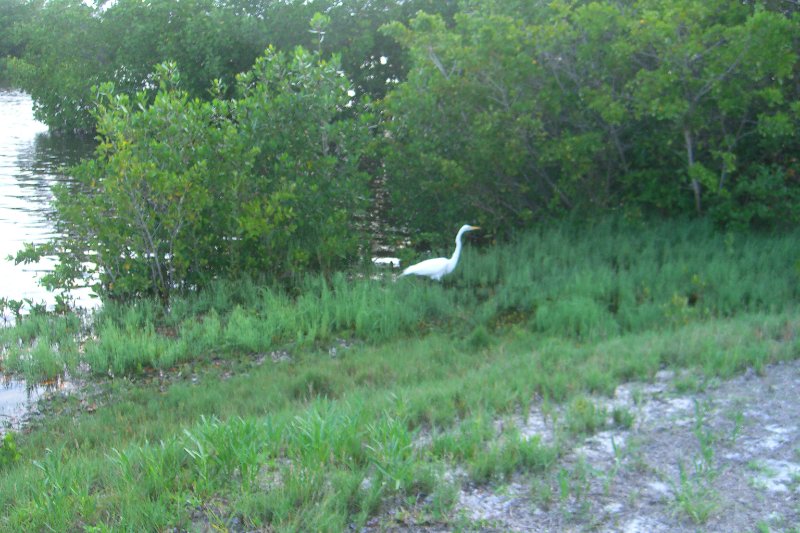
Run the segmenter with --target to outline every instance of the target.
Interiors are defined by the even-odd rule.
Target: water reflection
[[[60,380],[32,386],[26,382],[14,379],[8,376],[0,375],[0,438],[9,430],[18,430],[35,407],[37,401],[45,395],[59,391],[69,390],[71,386],[67,381]]]
[[[19,251],[25,242],[43,243],[55,236],[51,217],[53,211],[51,185],[66,178],[63,172],[64,168],[91,154],[93,143],[90,139],[50,135],[44,125],[34,119],[31,99],[26,93],[0,88],[0,184],[0,297],[17,300],[28,299],[37,303],[44,302],[49,306],[54,305],[55,297],[38,284],[41,275],[54,267],[53,259],[47,259],[36,265],[15,265],[5,258]],[[95,304],[87,289],[72,294],[79,306],[91,307]]]

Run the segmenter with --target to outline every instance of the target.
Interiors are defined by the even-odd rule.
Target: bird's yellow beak
[[[470,230],[477,230],[482,229],[478,226],[472,226],[471,225]]]

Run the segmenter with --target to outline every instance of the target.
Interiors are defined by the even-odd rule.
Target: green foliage
[[[745,228],[749,227],[768,228],[785,224],[796,225],[800,220],[800,167],[794,164],[788,168],[755,166],[745,175],[734,183],[730,192],[719,205],[715,206],[712,215],[718,221],[734,228]]]
[[[90,114],[92,106],[92,86],[111,78],[112,69],[107,60],[107,54],[104,43],[94,38],[100,30],[100,20],[94,16],[95,9],[80,0],[58,0],[44,3],[41,8],[36,8],[33,16],[17,27],[25,52],[9,59],[8,65],[14,82],[30,93],[34,100],[34,115],[55,130],[64,131],[93,131],[93,121]]]
[[[264,30],[253,17],[239,17],[236,13],[236,2],[224,3],[207,0],[192,0],[178,4],[165,0],[158,0],[144,4],[135,0],[121,0],[109,5],[96,6],[75,0],[57,0],[35,7],[35,16],[19,31],[26,48],[9,63],[16,82],[34,97],[37,117],[55,130],[91,133],[94,129],[92,85],[113,82],[120,92],[133,98],[136,92],[153,88],[152,66],[170,60],[177,62],[185,76],[186,88],[192,96],[204,96],[212,79],[221,79],[232,86],[235,75],[249,68],[268,43]]]
[[[1,9],[0,51],[16,83],[34,96],[37,116],[56,130],[100,131],[107,151],[78,173],[124,172],[157,182],[148,193],[121,187],[117,201],[141,213],[138,230],[163,230],[148,247],[174,255],[174,265],[132,265],[114,284],[124,294],[164,290],[172,283],[197,285],[196,277],[216,275],[223,257],[245,262],[233,275],[255,271],[290,278],[298,269],[325,269],[355,249],[351,231],[335,232],[365,208],[364,171],[389,191],[391,220],[438,246],[445,238],[442,228],[466,221],[484,224],[503,238],[544,218],[596,210],[643,214],[711,214],[721,226],[784,226],[797,220],[797,162],[800,122],[796,77],[800,32],[796,10],[776,2],[661,0],[532,3],[507,1],[457,2],[375,0],[260,2],[246,0],[118,1],[97,6],[74,0],[35,2],[7,1]],[[365,126],[374,126],[373,109],[361,95],[380,101],[381,131],[365,152]],[[80,279],[82,261],[59,264],[59,279]],[[170,75],[153,75],[153,65],[168,63],[183,75],[178,91]],[[135,131],[152,131],[122,145],[122,119]],[[185,255],[197,248],[216,253],[195,265]],[[105,120],[95,113],[95,86],[102,87]],[[171,233],[192,234],[189,244],[180,247]],[[84,182],[71,193],[85,196],[93,187]],[[125,254],[121,248],[98,251],[117,258]],[[225,240],[208,237],[212,231],[225,231]],[[310,56],[297,53],[297,46],[316,51]],[[272,177],[254,184],[250,174]],[[351,200],[324,200],[341,193]],[[106,237],[118,241],[111,224]],[[151,262],[163,253],[149,250]]]
[[[18,448],[14,432],[8,430],[3,437],[2,441],[0,444],[0,471],[4,470],[12,466],[19,461],[22,455]]]
[[[358,169],[369,139],[370,114],[364,113],[356,118],[345,118],[341,113],[350,103],[350,84],[339,70],[337,57],[330,63],[299,48],[290,57],[270,50],[256,62],[254,68],[239,78],[240,95],[236,101],[237,117],[245,138],[258,154],[253,161],[255,174],[261,178],[242,183],[240,191],[237,226],[247,252],[244,262],[248,272],[274,272],[286,276],[290,272],[321,269],[327,271],[353,260],[360,242],[354,221],[365,209],[366,175]]]
[[[787,109],[783,100],[787,95],[781,87],[793,70],[797,60],[792,43],[797,36],[797,27],[788,19],[778,14],[725,3],[687,1],[676,3],[656,3],[659,10],[645,15],[631,35],[638,50],[653,50],[657,58],[651,67],[638,72],[631,82],[637,115],[655,120],[677,147],[682,147],[686,155],[682,158],[694,196],[695,210],[701,211],[701,196],[727,195],[730,181],[758,159],[743,158],[750,144],[741,142],[748,136],[758,134],[756,143],[769,142],[769,135],[758,131],[756,117],[763,114],[771,115]],[[675,27],[681,27],[684,31],[677,33]]]
[[[173,291],[204,286],[212,277],[236,277],[249,274],[287,281],[298,271],[330,271],[354,260],[361,238],[352,221],[362,211],[366,180],[358,168],[368,140],[368,115],[348,119],[340,113],[349,100],[347,83],[337,66],[299,48],[289,56],[269,49],[252,70],[238,77],[238,98],[199,101],[180,88],[180,77],[173,64],[162,65],[157,72],[160,88],[151,104],[145,91],[131,98],[107,84],[99,88],[97,117],[100,140],[95,160],[86,161],[73,170],[77,181],[56,189],[56,208],[68,238],[51,243],[62,265],[47,281],[55,286],[67,286],[85,278],[98,279],[98,292],[107,297],[124,299],[151,294],[167,301]]]
[[[480,2],[458,14],[452,27],[436,16],[421,13],[407,24],[387,24],[385,31],[408,49],[413,63],[407,79],[387,96],[385,105],[390,133],[386,161],[395,219],[415,230],[438,231],[454,220],[468,220],[495,227],[500,234],[540,218],[570,211],[621,207],[634,213],[651,210],[669,214],[715,210],[721,222],[777,224],[780,218],[760,215],[794,208],[793,196],[781,203],[783,187],[797,189],[796,180],[776,179],[768,184],[757,169],[778,160],[780,166],[796,166],[787,154],[797,151],[797,86],[788,82],[797,68],[798,19],[750,5],[716,2],[643,0],[632,3],[615,1],[552,3],[531,9],[513,2]]]
[[[402,2],[391,0],[348,0],[337,2],[318,0],[313,2],[297,2],[286,9],[297,17],[302,4],[306,4],[306,17],[300,20],[301,24],[313,18],[311,10],[324,13],[330,20],[323,34],[308,34],[305,27],[289,28],[284,23],[288,13],[278,20],[270,35],[281,34],[282,40],[275,45],[280,46],[285,43],[295,46],[299,35],[314,37],[323,37],[318,44],[325,55],[341,54],[343,68],[353,82],[357,92],[378,99],[384,97],[392,88],[396,80],[404,79],[410,63],[408,55],[398,43],[380,31],[381,25],[395,21],[406,22],[420,11],[439,14],[447,20],[451,20],[458,8],[457,2],[443,2],[436,0],[409,0]],[[311,48],[318,43],[298,43]]]
[[[503,228],[531,221],[538,206],[531,206],[532,197],[541,197],[546,205],[548,199],[529,177],[529,142],[541,133],[543,126],[536,116],[539,103],[530,98],[535,87],[525,89],[532,63],[526,52],[533,43],[524,28],[510,17],[482,18],[459,16],[457,30],[450,31],[441,18],[420,13],[407,28],[397,23],[385,30],[409,48],[414,66],[407,79],[387,96],[385,106],[390,134],[386,157],[388,184],[397,218],[412,228],[426,231],[439,230],[456,220],[468,220],[483,224],[491,217],[491,227]]]
[[[0,37],[0,83],[7,82],[9,77],[7,70],[7,62],[9,57],[20,57],[25,51],[25,40],[22,29],[31,22],[36,10],[35,4],[26,0],[6,0],[0,6],[0,26],[4,29]]]
[[[231,96],[237,74],[248,70],[269,45],[288,53],[298,46],[319,51],[324,57],[342,56],[342,66],[360,94],[382,97],[391,85],[386,81],[404,76],[407,57],[394,41],[377,32],[380,25],[395,20],[406,21],[421,9],[451,17],[456,7],[455,2],[371,0],[288,2],[253,2],[249,0],[186,0],[176,4],[173,0],[121,0],[95,4],[73,0],[37,1],[5,0],[0,8],[0,22],[5,31],[0,37],[0,77],[6,55],[12,56],[10,72],[18,84],[34,97],[38,118],[57,130],[91,133],[94,128],[92,85],[111,81],[119,93],[131,97],[145,89],[153,97],[152,65],[173,61],[184,75],[183,86],[191,98],[209,99],[208,86],[219,78],[228,89],[226,96]],[[310,33],[309,22],[318,13],[324,13],[329,23]]]

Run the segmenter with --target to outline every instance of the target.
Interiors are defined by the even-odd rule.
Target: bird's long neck
[[[462,236],[465,230],[461,229],[458,233],[455,240],[456,246],[453,254],[451,258],[450,257],[450,262],[457,263],[458,259],[459,259],[462,247]]]

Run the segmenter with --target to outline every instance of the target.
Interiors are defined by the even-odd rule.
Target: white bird
[[[452,257],[448,258],[441,257],[429,259],[407,267],[400,276],[412,275],[427,276],[434,280],[441,280],[442,277],[452,272],[455,268],[459,259],[462,247],[461,237],[466,232],[481,229],[477,226],[465,225],[460,228],[455,240],[456,247]]]

